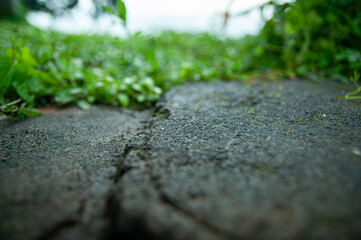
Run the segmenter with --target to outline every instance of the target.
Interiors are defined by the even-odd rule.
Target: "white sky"
[[[169,29],[179,31],[198,32],[202,32],[206,31],[214,33],[222,33],[223,15],[229,3],[229,0],[181,0],[177,1],[161,0],[124,0],[127,8],[128,27],[131,32],[141,31],[145,33],[154,33],[162,30]],[[28,19],[31,23],[41,28],[49,28],[68,33],[102,33],[107,32],[115,35],[124,36],[125,31],[119,24],[115,24],[116,20],[112,17],[107,15],[101,16],[98,20],[94,21],[91,16],[91,13],[94,9],[90,0],[79,0],[79,5],[65,16],[55,20],[49,15],[45,13],[30,13]],[[259,11],[255,11],[245,16],[232,19],[229,23],[225,33],[229,36],[241,36],[247,34],[255,34],[261,28],[262,24],[261,16]],[[234,0],[230,13],[236,13],[254,7],[266,2],[268,0]],[[269,10],[270,15],[272,10]]]

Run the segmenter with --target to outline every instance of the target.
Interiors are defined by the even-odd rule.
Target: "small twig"
[[[6,108],[10,106],[15,105],[20,102],[21,102],[21,99],[18,99],[14,101],[3,105],[1,107],[0,105],[0,109],[4,110]]]

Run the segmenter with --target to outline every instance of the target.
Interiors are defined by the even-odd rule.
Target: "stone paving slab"
[[[250,87],[240,83],[201,83],[185,85],[170,91],[158,105],[158,111],[147,130],[133,139],[127,147],[124,167],[130,170],[117,182],[120,209],[143,220],[143,225],[164,239],[347,239],[358,239],[361,235],[361,103],[343,100],[344,91],[339,84],[330,83],[326,86],[305,81],[296,80],[275,83],[257,83]],[[172,219],[173,214],[177,214],[179,219]]]
[[[60,114],[47,114],[39,118],[18,121],[6,119],[0,121],[0,239],[208,239],[361,239],[361,101],[348,101],[341,98],[349,89],[337,83],[318,84],[302,80],[289,81],[244,83],[233,82],[195,83],[178,87],[168,92],[158,104],[152,117],[149,111],[140,112],[99,106],[87,111],[74,110]]]
[[[110,221],[104,216],[107,206],[107,195],[113,184],[113,178],[117,173],[118,162],[128,139],[142,128],[142,121],[148,118],[148,113],[127,111],[103,106],[93,108],[89,111],[83,111],[75,109],[68,111],[58,111],[53,114],[46,114],[38,118],[30,118],[26,120],[18,121],[10,119],[4,119],[0,121],[0,239],[52,239],[59,236],[64,235],[63,239],[99,239],[103,237]],[[63,234],[75,230],[77,234]]]

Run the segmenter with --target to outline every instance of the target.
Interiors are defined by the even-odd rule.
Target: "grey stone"
[[[0,239],[50,239],[54,238],[63,239],[99,239],[107,232],[109,220],[104,215],[106,211],[109,189],[112,187],[119,163],[119,157],[122,153],[128,139],[143,128],[141,122],[148,118],[149,112],[123,111],[116,108],[98,106],[88,111],[75,110],[59,115],[53,115],[47,114],[38,118],[31,118],[20,121],[9,119],[0,120],[0,137],[1,141],[0,158]]]
[[[175,88],[166,94],[156,107],[153,117],[149,117],[149,111],[141,112],[102,107],[97,107],[87,112],[77,110],[58,116],[49,115],[24,121],[0,120],[0,233],[3,239],[361,239],[361,105],[359,101],[349,101],[341,98],[349,88],[331,81],[323,84],[309,82],[305,80],[290,81],[243,83],[236,82],[194,83]]]
[[[358,239],[361,235],[361,158],[358,150],[361,146],[361,102],[341,99],[345,92],[338,83],[319,84],[296,80],[275,83],[257,83],[248,88],[240,83],[200,83],[190,84],[171,90],[158,105],[158,110],[148,129],[133,139],[129,145],[123,165],[133,167],[118,182],[119,203],[123,213],[136,214],[141,219],[145,219],[143,225],[152,228],[152,233],[164,239],[352,239]],[[184,217],[182,221],[171,218],[174,213]],[[189,221],[193,223],[191,227],[186,226]],[[175,233],[176,229],[182,229],[180,233]],[[252,107],[255,113],[248,113]]]

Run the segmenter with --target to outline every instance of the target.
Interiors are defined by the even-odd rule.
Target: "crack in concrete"
[[[128,219],[129,217],[125,215],[122,215],[121,202],[121,198],[115,190],[113,188],[104,196],[106,204],[104,211],[104,219],[108,221],[107,226],[105,230],[105,239],[111,240],[114,239],[150,239],[148,240],[156,239],[152,233],[146,229],[146,225],[142,221],[141,219]],[[130,171],[135,168],[132,166],[128,166],[124,163],[130,151],[137,150],[144,147],[142,146],[137,146],[132,143],[134,137],[139,134],[143,133],[151,127],[151,119],[147,119],[142,122],[143,128],[138,132],[131,138],[127,140],[126,144],[122,152],[116,156],[120,157],[115,165],[117,171],[114,177],[112,178],[113,182],[113,187],[115,187],[121,178]]]
[[[220,238],[226,237],[228,239],[242,240],[243,239],[239,236],[238,236],[233,233],[222,230],[207,222],[202,219],[199,219],[199,217],[190,211],[185,209],[178,204],[177,201],[172,200],[171,198],[164,193],[162,193],[159,189],[160,195],[160,201],[161,201],[171,207],[178,212],[186,216],[198,225],[207,231],[213,234],[215,237]]]
[[[70,216],[62,220],[46,231],[41,234],[36,238],[34,239],[39,240],[48,240],[54,238],[60,234],[63,230],[71,228],[78,224],[82,223],[81,222],[82,217],[86,207],[86,202],[87,202],[84,198],[80,203],[73,216]]]
[[[108,225],[105,233],[106,239],[110,239],[109,240],[113,239],[117,234],[117,230],[116,232],[118,221],[119,209],[119,205],[117,204],[117,200],[116,196],[114,192],[110,192],[108,196],[106,196],[106,202],[104,214],[104,218],[109,221],[107,225]]]
[[[122,214],[121,203],[121,199],[117,195],[115,191],[109,193],[106,200],[106,205],[105,209],[104,216],[109,222],[106,230],[105,231],[105,235],[104,239],[108,240],[119,239],[127,239],[131,240],[136,239],[144,239],[153,240],[157,239],[147,228],[147,227],[143,220],[138,218],[132,218],[128,216]]]
[[[132,167],[126,166],[124,164],[125,159],[127,155],[128,155],[131,150],[131,148],[129,145],[129,139],[123,151],[120,155],[120,158],[118,164],[115,165],[117,171],[114,177],[113,178],[113,184],[116,184],[126,173],[132,169]]]
[[[147,163],[147,161],[150,157],[149,153],[145,151],[150,149],[144,146],[148,146],[147,142],[148,142],[152,133],[152,127],[156,121],[161,121],[167,119],[171,112],[165,107],[161,106],[156,109],[153,115],[153,118],[149,120],[149,124],[145,126],[141,133],[145,135],[142,145],[140,146],[131,145],[132,139],[128,142],[122,156],[123,161],[125,160],[128,154],[132,151],[141,151],[142,154],[138,154],[138,157],[145,161],[146,172],[148,173],[151,184],[158,196],[159,201],[167,205],[176,212],[185,216],[203,229],[216,237],[221,238],[219,237],[224,236],[229,239],[241,239],[240,237],[232,233],[222,230],[203,220],[204,219],[200,220],[195,214],[190,211],[183,208],[177,202],[173,200],[162,191],[161,186],[158,182],[158,178],[153,175],[152,168]],[[130,167],[125,169],[121,169],[118,176],[117,181],[132,168]],[[166,116],[164,118],[160,118],[161,114]]]
[[[46,231],[36,238],[36,240],[47,240],[51,239],[55,237],[65,229],[67,229],[73,227],[80,222],[80,220],[76,218],[66,218],[68,219],[64,219],[57,224]]]
[[[117,229],[118,225],[121,220],[120,201],[117,196],[116,193],[111,190],[109,190],[107,194],[105,194],[103,198],[106,203],[104,213],[104,220],[108,222],[105,231],[105,239],[117,239],[119,236],[123,239],[134,239],[134,236],[146,237],[148,239],[154,239],[150,234],[145,233],[144,236],[138,234],[136,228],[134,230],[122,229],[121,230]],[[85,210],[86,206],[86,200],[82,200],[79,205],[78,209],[76,209],[73,217],[69,217],[62,220],[58,223],[46,231],[40,234],[35,240],[48,240],[57,237],[60,233],[66,229],[72,228],[77,225],[82,224],[82,216]],[[118,162],[115,166],[117,170],[116,174],[111,178],[113,181],[113,186],[128,172],[134,167],[125,166],[124,161],[129,153],[133,150],[133,146],[130,144],[133,139],[128,139],[124,149],[120,154],[112,155],[118,158]],[[150,127],[151,125],[149,120],[144,121],[144,128],[138,132],[140,133]]]

